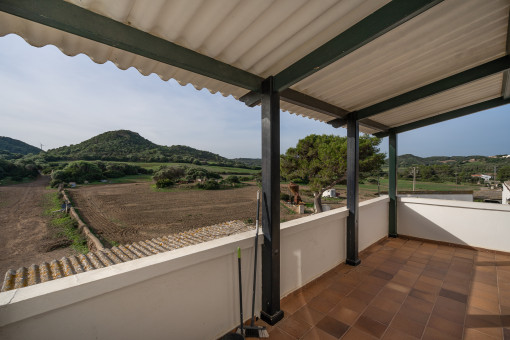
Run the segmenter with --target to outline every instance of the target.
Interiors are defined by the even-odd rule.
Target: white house
[[[472,177],[479,178],[485,181],[486,182],[490,181],[492,177],[493,176],[481,174],[474,174],[476,175],[471,175]]]
[[[336,197],[336,189],[332,188],[334,189],[329,189],[323,192],[322,197]]]

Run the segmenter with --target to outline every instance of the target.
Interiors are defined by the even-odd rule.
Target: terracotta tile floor
[[[258,324],[268,327],[271,340],[288,339],[453,339],[510,339],[510,256],[398,238],[385,240],[369,248],[360,257],[363,263],[356,267],[340,265],[298,291],[282,299],[281,307],[285,314],[284,319],[272,327],[259,320]]]

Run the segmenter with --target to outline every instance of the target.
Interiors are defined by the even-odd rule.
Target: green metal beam
[[[482,78],[510,69],[510,56],[505,56],[449,77],[400,95],[363,109],[357,111],[357,115],[358,119],[367,118],[388,110],[401,106],[426,97],[451,89]]]
[[[376,133],[375,136],[381,138],[385,137],[391,134],[391,131],[398,133],[404,132],[441,122],[471,114],[485,110],[497,107],[504,105],[510,104],[510,99],[505,99],[502,97],[490,100],[459,109],[451,111],[435,116],[427,118],[414,122],[396,127],[393,128],[386,132]]]
[[[0,0],[0,10],[7,13],[48,26],[142,56],[173,66],[180,68],[211,78],[247,89],[260,91],[260,86],[263,78],[160,38],[114,20],[95,13],[61,0]]]
[[[389,196],[390,200],[389,205],[389,231],[388,235],[391,237],[397,237],[397,135],[394,130],[390,130],[389,139]]]
[[[348,29],[282,71],[275,76],[275,87],[277,91],[281,91],[285,89],[363,46],[425,11],[443,1],[441,0],[393,0]]]
[[[290,103],[312,110],[328,115],[335,118],[343,118],[350,112],[348,111],[336,106],[292,89],[287,89],[280,92],[280,100]],[[261,103],[261,93],[254,91],[250,91],[250,92],[238,99],[249,107],[253,107]]]
[[[510,70],[508,70],[504,72],[503,76],[502,91],[502,95],[503,99],[509,99],[510,97]]]

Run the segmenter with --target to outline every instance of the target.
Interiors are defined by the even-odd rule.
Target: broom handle
[[[256,284],[257,261],[258,244],[259,222],[259,211],[260,203],[259,205],[260,199],[260,191],[257,191],[257,205],[256,226],[256,232],[254,244],[254,266],[253,283],[252,304],[252,316],[251,325],[253,328],[254,324],[254,306],[255,302]]]
[[[241,249],[239,246],[237,249],[238,260],[239,284],[239,289],[240,317],[240,325],[241,335],[243,335],[244,337],[243,330],[243,316],[242,297],[242,287],[241,268]]]

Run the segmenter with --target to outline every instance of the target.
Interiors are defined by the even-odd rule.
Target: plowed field
[[[69,190],[74,205],[86,224],[90,226],[99,237],[111,244],[117,243],[122,244],[154,238],[196,228],[234,220],[244,221],[250,219],[255,220],[256,210],[256,199],[257,185],[251,185],[241,188],[226,190],[209,190],[155,191],[150,187],[150,183],[138,183],[85,186]],[[281,218],[288,220],[304,216],[289,213],[286,209],[282,209]]]
[[[16,269],[22,266],[29,266],[71,255],[76,254],[74,250],[68,247],[64,248],[58,248],[62,240],[55,236],[55,230],[48,226],[49,218],[44,215],[44,195],[51,191],[45,187],[49,184],[49,178],[44,176],[33,182],[0,187],[0,282],[3,281],[3,276],[8,269]]]

